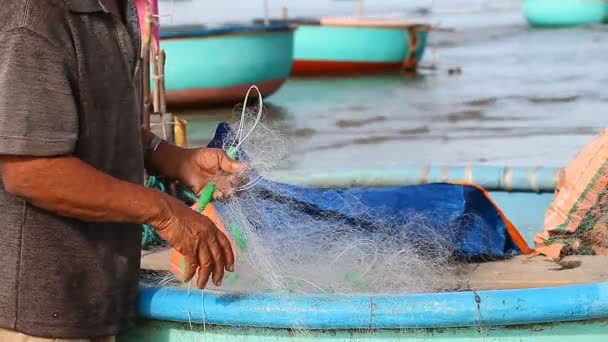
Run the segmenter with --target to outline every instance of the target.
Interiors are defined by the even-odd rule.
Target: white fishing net
[[[248,173],[243,183],[236,188],[235,195],[225,201],[214,203],[224,227],[234,242],[237,256],[234,273],[227,273],[219,291],[247,293],[317,294],[321,293],[342,294],[396,294],[447,291],[466,288],[466,281],[460,274],[462,264],[455,257],[457,236],[483,220],[470,213],[449,219],[430,210],[390,210],[395,204],[387,191],[386,203],[370,207],[359,195],[366,190],[325,189],[318,193],[325,207],[317,208],[317,202],[303,198],[303,188],[272,182],[272,171],[285,160],[290,150],[287,136],[264,121],[264,107],[260,96],[256,107],[247,106],[248,93],[243,106],[238,109],[221,146],[226,151],[236,151],[236,157],[249,165]],[[167,285],[175,283],[161,275],[155,283]],[[478,244],[490,244],[480,237]]]
[[[222,221],[233,238],[240,241],[235,273],[227,276],[221,288],[226,291],[249,292],[308,293],[402,293],[447,290],[457,288],[459,280],[455,273],[456,268],[451,262],[453,248],[450,233],[459,231],[459,227],[449,227],[447,223],[437,222],[431,212],[411,212],[396,217],[382,214],[383,208],[368,208],[354,195],[337,190],[328,190],[323,194],[332,200],[332,208],[339,208],[338,213],[330,210],[320,212],[312,210],[294,196],[293,190],[280,184],[264,181],[271,178],[272,170],[284,160],[288,153],[288,139],[278,130],[265,123],[263,118],[264,108],[261,99],[256,107],[247,107],[247,96],[243,107],[239,110],[236,120],[229,125],[231,134],[224,142],[223,150],[236,149],[240,156],[245,156],[250,171],[245,183],[237,188],[236,195],[218,206],[221,210]],[[457,224],[465,224],[467,220],[463,218]],[[260,182],[265,182],[260,190]]]

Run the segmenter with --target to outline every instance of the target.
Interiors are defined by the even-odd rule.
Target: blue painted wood
[[[489,193],[492,199],[503,212],[506,216],[515,226],[525,239],[529,246],[534,246],[534,236],[543,230],[544,222],[544,215],[553,198],[553,193],[511,192],[493,191]]]
[[[544,27],[551,27],[588,25],[597,24],[608,21],[608,2],[601,0],[523,0],[522,5],[523,13],[528,22],[531,26]]]
[[[290,26],[283,24],[277,23],[266,26],[262,25],[224,25],[215,27],[211,27],[203,25],[166,26],[161,26],[160,37],[161,39],[182,38],[207,37],[212,36],[230,34],[236,34],[256,32],[269,32],[290,30]]]
[[[176,288],[141,287],[138,300],[138,315],[143,318],[172,321],[226,325],[277,328],[332,329],[354,329],[437,328],[497,325],[504,326],[537,323],[547,323],[608,318],[608,283],[589,284],[531,289],[403,295],[309,296],[305,295],[284,297],[270,294],[244,295],[229,295]]]
[[[402,28],[345,27],[335,26],[303,25],[298,27],[295,34],[294,55],[294,60],[317,61],[368,62],[387,63],[402,63],[406,58],[409,51],[409,37],[406,30]],[[418,33],[422,37],[421,47],[426,41],[426,31],[422,31]]]
[[[255,34],[228,36],[211,38],[167,39],[161,40],[161,46],[165,51],[167,56],[166,73],[165,78],[167,91],[202,89],[223,89],[243,85],[247,86],[273,80],[283,80],[287,78],[291,70],[293,59],[293,31],[262,34]],[[247,58],[243,58],[243,51],[247,51]]]

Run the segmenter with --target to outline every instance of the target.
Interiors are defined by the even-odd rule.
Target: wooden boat
[[[299,76],[344,75],[403,69],[415,69],[424,54],[429,25],[400,21],[359,19],[324,18],[320,20],[276,20],[271,23],[289,23],[296,27],[294,46],[294,63],[291,75]]]
[[[142,286],[139,293],[138,308],[139,322],[133,330],[119,337],[119,341],[140,341],[161,342],[200,340],[219,341],[388,341],[392,340],[415,341],[431,339],[442,341],[490,340],[495,341],[559,341],[576,338],[581,341],[604,341],[608,333],[608,275],[605,271],[606,257],[594,256],[569,257],[577,267],[562,267],[538,257],[521,256],[505,261],[470,265],[463,270],[468,277],[467,286],[460,291],[443,293],[399,295],[297,295],[286,297],[271,294],[239,295],[208,291]],[[275,179],[296,184],[333,188],[355,186],[381,187],[452,181],[464,181],[480,185],[489,190],[491,196],[531,244],[533,234],[542,229],[544,213],[552,198],[559,169],[550,168],[468,167],[413,167],[399,170],[369,170],[318,174],[304,173],[275,174]],[[141,266],[146,269],[164,269],[169,267],[167,250],[145,254]]]
[[[603,0],[523,0],[523,12],[528,22],[532,26],[540,27],[563,26],[571,26],[597,24],[608,21],[608,2]]]
[[[207,28],[199,26],[163,27],[161,31],[161,47],[166,51],[167,59],[165,71],[166,94],[167,104],[171,106],[204,106],[226,104],[235,105],[251,85],[257,85],[264,97],[271,95],[280,88],[290,73],[293,61],[293,29],[286,25],[252,25],[240,26],[225,26],[217,28]]]

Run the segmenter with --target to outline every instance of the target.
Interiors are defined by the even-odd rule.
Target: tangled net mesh
[[[365,219],[353,220],[351,215],[328,212],[311,212],[306,204],[294,199],[293,188],[269,181],[275,168],[286,159],[289,149],[288,138],[263,120],[264,107],[261,102],[255,107],[240,107],[237,119],[230,124],[230,134],[224,141],[223,149],[237,148],[237,156],[244,157],[249,167],[246,182],[238,187],[234,196],[224,202],[217,204],[224,224],[234,239],[241,240],[236,260],[235,273],[228,273],[220,290],[237,292],[310,293],[330,293],[343,294],[366,293],[405,293],[450,290],[460,287],[457,268],[452,261],[453,251],[451,235],[459,232],[459,227],[436,221],[432,212],[410,212],[405,215],[391,216],[383,214],[383,208],[370,208],[363,205],[358,198],[339,189],[328,190],[323,194],[332,200],[332,207]],[[466,218],[457,224],[466,224]]]

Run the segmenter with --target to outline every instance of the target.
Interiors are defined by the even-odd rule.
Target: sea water
[[[534,29],[527,26],[518,1],[445,0],[429,1],[385,1],[366,1],[366,15],[419,20],[455,30],[451,32],[431,32],[427,49],[418,74],[395,73],[366,77],[291,79],[274,95],[266,98],[269,120],[288,134],[291,149],[283,168],[313,170],[403,166],[420,164],[563,166],[596,134],[605,127],[608,93],[603,89],[608,80],[605,58],[608,54],[608,27],[549,29]],[[229,1],[220,3],[209,1],[175,2],[171,22],[176,23],[200,22],[210,24],[259,18],[263,15],[262,1]],[[288,5],[290,16],[352,15],[356,7],[351,1],[305,0],[270,1],[271,16],[279,17],[281,5]],[[217,122],[231,119],[232,108],[189,111],[189,141],[191,145],[204,145],[211,137]],[[166,14],[171,2],[163,2],[161,11]],[[461,73],[448,73],[459,68]]]

